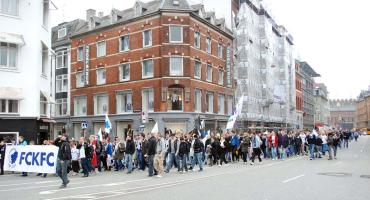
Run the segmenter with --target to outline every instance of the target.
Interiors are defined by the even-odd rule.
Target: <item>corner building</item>
[[[104,117],[107,112],[113,126],[112,133],[120,137],[125,137],[128,130],[132,129],[137,132],[145,124],[144,132],[148,133],[157,121],[162,134],[169,129],[190,132],[198,123],[199,118],[205,120],[206,129],[224,129],[228,118],[232,111],[233,105],[233,89],[232,42],[233,38],[231,32],[225,28],[225,19],[216,19],[214,12],[205,12],[203,5],[191,5],[185,0],[176,1],[168,0],[156,0],[146,3],[137,1],[133,8],[121,11],[113,9],[110,15],[105,16],[100,12],[97,16],[95,10],[87,10],[86,25],[77,33],[71,37],[71,120],[76,138],[81,131],[81,122],[88,122],[87,133],[96,134],[100,128],[104,128]],[[146,124],[142,123],[142,113],[147,116]]]

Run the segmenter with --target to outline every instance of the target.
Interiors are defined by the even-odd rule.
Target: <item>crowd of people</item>
[[[169,131],[164,134],[157,133],[143,134],[135,134],[131,131],[124,140],[118,137],[110,138],[108,134],[103,134],[102,138],[92,135],[87,138],[83,137],[78,139],[70,138],[65,134],[59,136],[55,141],[44,141],[44,145],[55,145],[59,147],[57,167],[57,175],[63,180],[62,188],[66,187],[69,182],[68,175],[85,177],[105,171],[126,171],[128,175],[135,170],[143,171],[147,169],[149,177],[155,176],[160,177],[174,168],[180,173],[192,171],[198,166],[199,171],[203,171],[205,166],[221,166],[241,162],[247,164],[254,165],[257,158],[260,165],[263,160],[269,159],[274,160],[284,160],[289,157],[300,156],[308,156],[310,160],[325,158],[329,160],[337,159],[337,148],[348,148],[350,141],[357,140],[360,135],[358,132],[342,131],[296,131],[274,130],[276,131],[256,132],[252,131],[246,132],[240,132],[232,131],[224,133],[211,133],[202,139],[196,130],[186,134],[179,131]],[[21,136],[18,144],[27,145],[27,143]],[[4,142],[2,140],[0,148],[2,158],[3,150]],[[46,178],[47,174],[38,174],[38,175]],[[26,172],[21,176],[27,176]]]

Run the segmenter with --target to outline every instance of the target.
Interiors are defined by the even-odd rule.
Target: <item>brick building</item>
[[[133,128],[136,132],[142,124],[142,114],[146,120],[144,131],[148,133],[157,121],[160,131],[180,129],[184,132],[192,130],[197,122],[198,117],[205,120],[206,129],[224,128],[233,107],[233,86],[232,33],[227,30],[223,19],[216,19],[214,12],[205,12],[203,5],[191,5],[185,0],[176,1],[170,0],[156,0],[146,3],[136,2],[133,8],[121,11],[113,9],[110,15],[105,16],[100,12],[97,16],[95,10],[88,10],[85,27],[71,37],[71,120],[75,137],[81,132],[81,123],[86,121],[89,125],[87,132],[95,133],[104,126],[104,116],[107,112],[113,125],[113,134],[124,137],[128,129]]]
[[[300,70],[300,62],[296,60],[295,65],[295,74],[296,98],[296,128],[299,129],[303,128],[303,97],[302,82],[303,76]]]
[[[356,128],[358,129],[370,131],[370,85],[369,88],[367,91],[365,90],[361,92],[357,100],[356,109]]]
[[[330,125],[334,128],[341,129],[339,128],[346,129],[352,129],[355,127],[356,111],[356,100],[354,99],[334,99],[336,100],[331,100],[329,101],[330,107]]]

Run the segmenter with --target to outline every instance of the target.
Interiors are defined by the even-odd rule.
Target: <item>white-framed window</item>
[[[201,72],[202,64],[199,60],[195,60],[194,71],[194,78],[199,79],[201,79]]]
[[[218,84],[220,85],[224,85],[224,71],[221,69],[219,69],[218,74]]]
[[[227,111],[228,115],[232,115],[233,113],[233,96],[228,96],[227,107]]]
[[[64,68],[68,68],[68,51],[66,50],[62,50],[64,51],[59,51],[57,52],[56,61],[56,68],[59,69]]]
[[[47,96],[46,98],[41,92],[40,97],[40,116],[47,116],[48,104]]]
[[[74,97],[74,116],[86,116],[87,114],[87,97],[85,96],[80,96],[78,97]]]
[[[151,59],[147,59],[149,60],[143,60],[142,63],[142,78],[152,78],[154,75],[154,61]]]
[[[199,112],[198,113],[202,112],[202,91],[199,89],[195,89],[195,93],[194,104],[195,112]]]
[[[183,58],[181,57],[171,57],[170,60],[170,76],[183,76]]]
[[[219,94],[218,97],[218,114],[220,114],[224,115],[225,113],[225,95],[223,94]]]
[[[19,4],[19,0],[0,0],[0,13],[3,14],[9,15],[18,16]]]
[[[19,114],[19,100],[4,99],[0,99],[0,114]]]
[[[102,85],[106,83],[106,69],[104,68],[98,68],[96,71],[97,81],[97,85]]]
[[[109,98],[108,94],[96,94],[98,95],[94,95],[94,114],[97,115],[103,115],[107,114],[109,110],[108,108],[109,102]]]
[[[130,48],[130,35],[125,35],[121,36],[119,40],[120,42],[120,52],[128,51]]]
[[[223,46],[220,42],[218,45],[218,57],[222,59],[223,57]]]
[[[47,71],[49,64],[49,51],[47,46],[43,43],[42,44],[42,74],[43,76],[47,76],[48,71]]]
[[[104,41],[99,41],[101,42],[97,42],[96,47],[97,45],[97,57],[102,57],[106,55],[106,42]]]
[[[143,33],[143,47],[153,46],[152,45],[152,30],[144,30]]]
[[[132,91],[118,91],[116,94],[116,102],[117,114],[128,113],[129,113],[133,112],[132,95]]]
[[[67,92],[68,90],[68,75],[60,75],[56,76],[56,91],[57,93],[62,92]]]
[[[0,42],[0,68],[16,69],[17,67],[17,61],[18,47],[16,44]]]
[[[200,32],[196,31],[195,33],[194,31],[194,46],[199,49],[200,49],[201,40],[201,36]]]
[[[206,108],[206,112],[209,113],[213,113],[213,105],[214,99],[213,92],[207,92],[206,97],[206,106],[207,104]]]
[[[126,63],[124,63],[120,65],[119,70],[119,79],[121,82],[125,81],[129,81],[130,79],[130,64]]]
[[[83,46],[79,46],[77,49],[77,61],[83,61],[84,59],[84,47]]]
[[[212,82],[213,75],[212,74],[213,70],[212,69],[212,65],[208,64],[207,65],[206,76],[206,80],[210,82]]]
[[[182,88],[168,88],[167,93],[167,110],[170,111],[181,111],[183,110],[184,96],[184,89]]]
[[[58,40],[60,38],[64,38],[66,36],[67,32],[65,27],[58,30]]]
[[[212,53],[212,39],[209,37],[207,37],[206,40],[206,52],[210,54]]]
[[[49,0],[43,0],[43,26],[48,27],[49,19]]]
[[[79,88],[84,87],[85,83],[85,77],[83,72],[77,72],[76,75],[76,87]]]
[[[67,115],[67,99],[65,98],[63,99],[57,99],[56,102],[56,116],[63,116]]]
[[[154,90],[152,89],[143,89],[142,92],[142,109],[143,111],[154,112]]]
[[[183,27],[181,26],[171,26],[169,27],[170,43],[182,43],[183,41]]]

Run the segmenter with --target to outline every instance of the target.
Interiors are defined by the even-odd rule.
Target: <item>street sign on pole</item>
[[[144,123],[145,125],[148,121],[148,112],[144,111],[142,111],[141,116],[143,125]]]
[[[83,122],[82,124],[81,122],[81,129],[87,129],[88,127],[88,123],[87,122]]]

